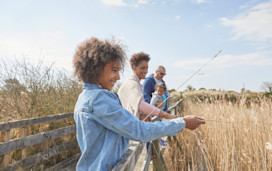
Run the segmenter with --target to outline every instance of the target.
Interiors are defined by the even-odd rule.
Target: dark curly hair
[[[117,43],[113,40],[107,40],[103,41],[93,37],[79,44],[77,48],[73,58],[74,76],[80,80],[78,81],[93,83],[97,81],[106,64],[110,62],[120,61],[123,69],[124,67],[125,62],[126,58],[125,51],[123,45]]]
[[[149,62],[150,59],[149,54],[147,54],[143,52],[138,52],[140,53],[137,53],[133,55],[132,56],[130,59],[130,64],[132,69],[134,65],[135,66],[137,67],[141,61],[145,61]]]

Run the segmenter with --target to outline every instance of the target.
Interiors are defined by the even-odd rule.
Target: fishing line
[[[251,125],[253,124],[247,124],[235,122],[229,121],[217,120],[209,119],[205,119],[205,121],[217,122],[226,123],[235,124],[239,125],[252,126],[257,126],[257,124]],[[267,121],[257,121],[255,122],[262,123]]]
[[[257,126],[257,123],[256,125],[248,124],[239,123],[235,122],[227,121],[219,120],[205,119],[205,121],[217,122],[226,123],[235,124],[239,125],[252,126]]]
[[[222,51],[222,48],[217,54],[213,56],[210,60],[203,65],[195,72],[187,79],[175,90],[177,91],[179,89],[185,84],[200,71],[209,63],[217,57]],[[144,121],[157,109],[153,109],[143,120]],[[163,101],[161,102],[159,106],[163,104],[164,102],[170,98],[170,96],[168,97]]]

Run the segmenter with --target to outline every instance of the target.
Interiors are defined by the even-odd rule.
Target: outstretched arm
[[[165,112],[159,109],[154,106],[151,105],[151,104],[144,102],[141,98],[139,106],[139,110],[149,115],[149,114],[165,118],[166,119],[171,119],[178,118],[174,115],[172,115]]]
[[[123,108],[121,106],[116,98],[114,98],[114,94],[109,92],[101,92],[93,102],[93,107],[91,115],[91,119],[102,125],[106,128],[116,133],[131,139],[137,140],[143,142],[151,141],[164,136],[174,135],[178,133],[185,128],[185,123],[183,119],[179,118],[168,121],[156,122],[155,123],[149,122],[143,122],[141,121]]]

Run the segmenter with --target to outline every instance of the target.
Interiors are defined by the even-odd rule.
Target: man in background
[[[144,80],[143,87],[144,101],[148,103],[150,103],[152,96],[152,94],[155,90],[155,86],[156,84],[165,83],[163,79],[163,78],[166,74],[166,72],[165,67],[161,66],[158,66],[154,74],[152,74]],[[168,108],[169,100],[168,98],[164,103],[162,110],[166,112],[167,112]],[[162,96],[164,101],[169,95],[169,92],[165,91],[165,94]]]

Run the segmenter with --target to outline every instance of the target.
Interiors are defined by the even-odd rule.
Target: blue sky
[[[165,80],[169,89],[175,89],[200,67],[216,54],[222,48],[222,53],[179,90],[184,90],[189,84],[196,88],[218,89],[239,91],[244,87],[252,91],[262,91],[261,86],[264,81],[272,81],[272,1],[251,0],[222,0],[218,1],[212,0],[130,0],[60,0],[56,1],[50,0],[45,1],[37,0],[0,0],[0,58],[20,59],[25,58],[35,65],[40,58],[49,64],[55,61],[55,66],[72,72],[72,58],[77,45],[81,42],[93,36],[102,39],[107,39],[113,36],[127,46],[127,54],[129,59],[132,54],[142,51],[150,54],[149,70],[148,75],[152,73],[158,65],[166,66],[166,73]],[[120,80],[122,83],[132,72],[128,64]]]

